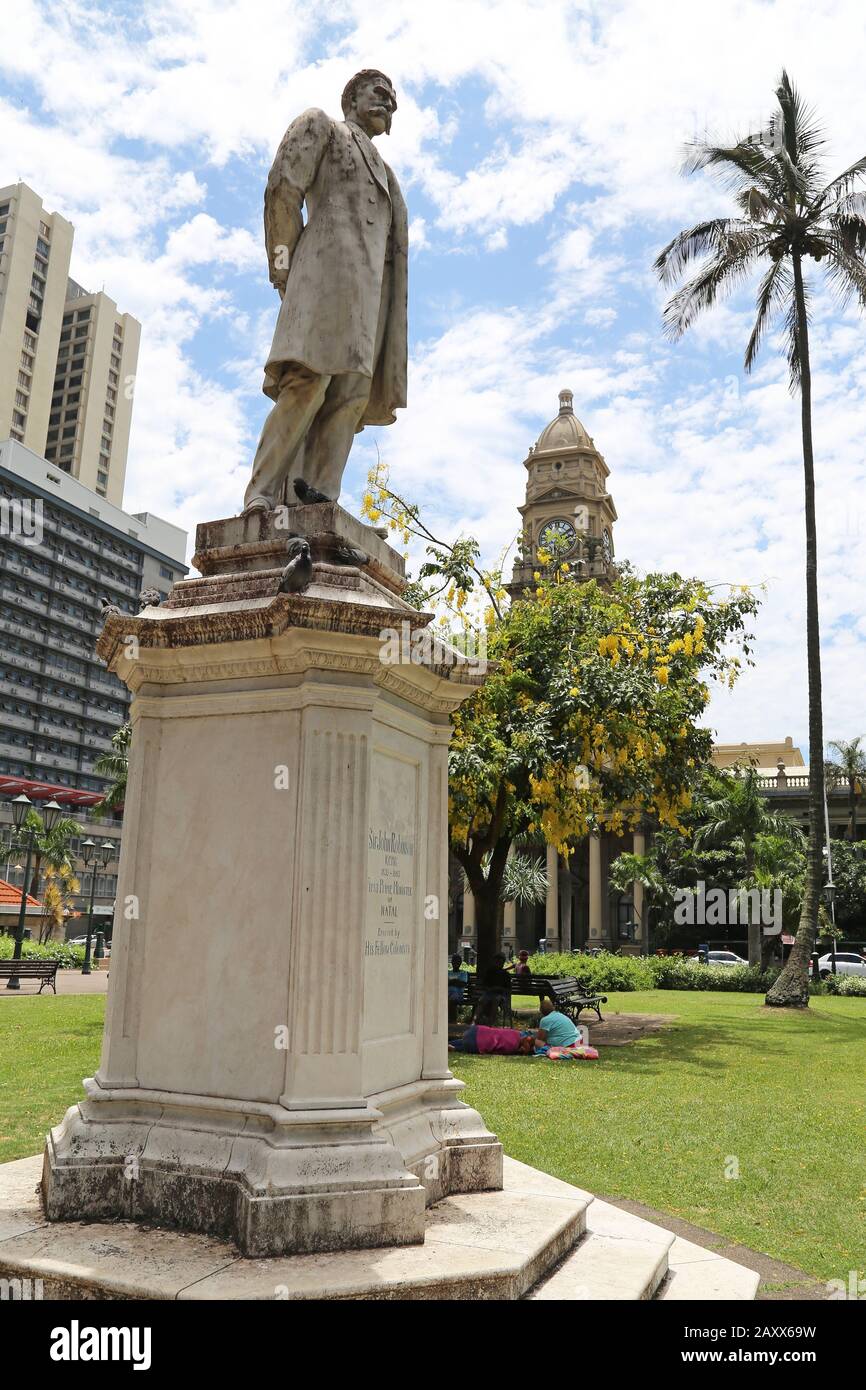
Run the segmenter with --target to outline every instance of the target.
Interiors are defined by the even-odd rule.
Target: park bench
[[[575,977],[549,977],[532,973],[532,975],[510,976],[510,993],[504,1000],[507,1025],[512,1023],[512,1009],[511,1000],[513,996],[534,995],[540,999],[547,997],[555,1003],[558,1009],[578,1024],[582,1009],[591,1009],[595,1011],[599,1022],[603,1022],[600,1005],[607,1002],[607,996],[600,994],[587,994]],[[476,976],[471,976],[463,1000],[474,1008],[484,991]]]
[[[21,979],[40,979],[40,983],[39,995],[46,985],[50,985],[56,995],[56,975],[60,962],[52,959],[23,959],[16,961],[7,959],[0,961],[0,980],[7,980],[13,977]]]

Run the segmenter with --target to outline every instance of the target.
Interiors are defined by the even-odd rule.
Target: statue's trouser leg
[[[355,434],[360,426],[372,387],[372,379],[366,375],[351,373],[331,377],[323,402],[310,429],[305,446],[301,474],[307,482],[334,500],[339,499],[343,475]],[[386,265],[381,294],[374,351],[374,362],[378,362],[382,349],[390,311],[391,291],[390,268]]]
[[[331,377],[318,375],[299,365],[294,364],[283,373],[278,398],[264,424],[253,464],[252,475],[245,494],[244,504],[248,507],[255,498],[264,498],[273,507],[293,459],[325,397]]]
[[[371,386],[371,378],[360,374],[345,374],[331,378],[324,400],[310,429],[305,445],[302,472],[306,481],[332,499],[339,499],[343,475],[355,433],[368,402]]]

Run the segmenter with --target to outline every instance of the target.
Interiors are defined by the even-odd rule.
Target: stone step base
[[[424,1245],[279,1258],[243,1259],[233,1246],[214,1238],[126,1223],[46,1223],[37,1191],[43,1160],[38,1157],[0,1165],[0,1278],[42,1279],[45,1299],[291,1300],[338,1299],[637,1300],[653,1298],[741,1299],[754,1297],[759,1276],[521,1162],[506,1159],[504,1191],[454,1195],[429,1208]]]

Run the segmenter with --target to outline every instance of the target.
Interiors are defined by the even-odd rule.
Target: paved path
[[[57,995],[106,994],[108,985],[108,971],[94,971],[88,976],[82,975],[80,968],[74,969],[58,970],[56,978]],[[19,990],[8,990],[5,981],[0,981],[0,999],[16,999],[38,995],[40,980],[22,980]],[[42,992],[42,997],[52,997],[52,991],[47,986]]]

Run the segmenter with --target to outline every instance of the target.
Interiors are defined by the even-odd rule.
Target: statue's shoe
[[[260,511],[269,511],[273,509],[273,503],[267,498],[260,495],[252,498],[249,502],[245,504],[242,514],[244,516],[250,515]]]

